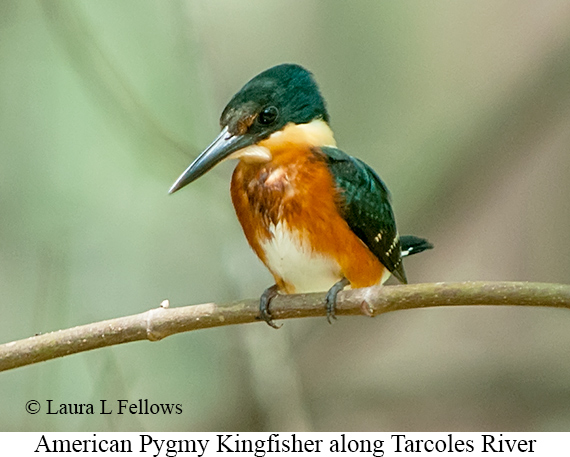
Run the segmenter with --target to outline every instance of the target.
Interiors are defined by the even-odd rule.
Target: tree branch
[[[93,349],[141,340],[157,341],[173,334],[206,328],[257,322],[258,300],[248,299],[221,305],[212,303],[174,308],[156,308],[143,313],[66,329],[0,345],[0,371],[7,370]],[[492,305],[540,306],[570,308],[570,285],[516,282],[465,282],[461,283],[441,283],[394,286],[378,286],[362,289],[349,290],[339,293],[336,315],[364,315],[373,316],[391,311],[441,306]],[[286,319],[321,316],[325,315],[324,294],[279,295],[271,302],[271,311],[274,319]]]

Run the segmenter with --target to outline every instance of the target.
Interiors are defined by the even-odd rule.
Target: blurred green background
[[[171,183],[218,132],[218,116],[231,95],[255,74],[280,62],[297,62],[314,72],[326,98],[339,147],[373,166],[391,189],[400,232],[426,236],[437,249],[406,261],[411,282],[490,280],[570,281],[570,4],[565,0],[398,1],[264,0],[0,1],[0,342],[6,342],[44,332],[149,310],[166,298],[175,306],[258,296],[273,281],[247,245],[233,211],[228,192],[232,163],[224,164],[173,197],[166,194]],[[157,343],[142,342],[89,352],[0,374],[0,430],[73,431],[134,430],[245,431],[570,430],[570,314],[567,310],[478,307],[397,312],[374,319],[344,317],[330,327],[324,318],[288,322],[277,332],[263,323],[177,335]],[[171,416],[65,416],[29,415],[23,410],[27,400],[79,403],[140,399],[183,404],[183,414]]]

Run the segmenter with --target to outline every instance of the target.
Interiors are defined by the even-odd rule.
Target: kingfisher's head
[[[303,142],[313,146],[334,145],[332,133],[328,127],[329,118],[322,95],[311,73],[299,65],[291,64],[283,64],[268,69],[254,77],[234,95],[223,111],[220,119],[221,133],[194,161],[175,182],[169,192],[173,193],[203,175],[218,163],[227,158],[235,158],[252,161],[271,161],[273,147],[282,141],[295,142]]]

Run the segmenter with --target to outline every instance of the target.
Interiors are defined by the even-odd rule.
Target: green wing
[[[335,148],[325,147],[319,149],[323,154],[328,167],[333,176],[340,195],[339,204],[339,210],[351,229],[400,282],[407,283],[406,277],[402,262],[401,246],[391,205],[389,191],[377,174],[365,163]]]

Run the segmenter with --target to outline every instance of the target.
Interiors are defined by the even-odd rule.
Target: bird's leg
[[[267,324],[276,329],[280,328],[282,325],[278,325],[273,322],[269,308],[270,301],[278,294],[278,287],[276,283],[272,286],[267,288],[263,293],[260,298],[259,308],[260,312],[259,319],[264,320]]]
[[[327,293],[325,303],[326,304],[327,318],[329,324],[333,324],[331,319],[336,319],[335,313],[336,305],[336,301],[338,293],[346,287],[350,283],[345,277],[340,280],[331,287]]]

